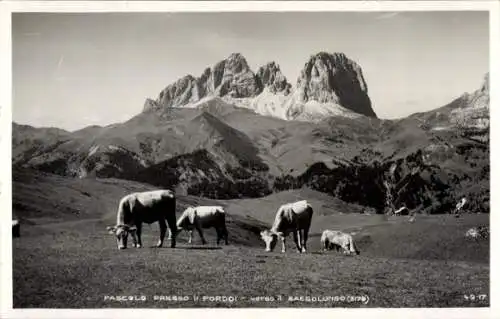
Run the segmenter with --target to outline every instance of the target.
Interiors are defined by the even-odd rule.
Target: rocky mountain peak
[[[371,106],[371,102],[368,96],[368,90],[361,69],[357,63],[351,60],[343,53],[332,53],[320,52],[311,56],[302,70],[297,81],[297,89],[299,101],[303,102],[316,101],[322,103],[335,103],[355,112],[372,117],[377,117]]]
[[[255,74],[251,71],[245,58],[239,53],[233,53],[228,58],[217,63],[211,70],[211,76],[208,80],[208,85],[210,89],[212,89],[216,96],[225,96],[227,95],[234,98],[252,97],[260,93],[261,89],[257,81]]]
[[[310,57],[299,77],[295,88],[289,83],[276,62],[270,62],[259,68],[256,74],[251,70],[245,57],[240,53],[232,53],[225,59],[205,69],[199,77],[188,75],[179,79],[165,88],[156,100],[147,100],[144,107],[144,111],[171,107],[194,106],[201,100],[207,97],[218,97],[237,106],[254,109],[258,113],[288,119],[311,120],[320,120],[325,117],[355,113],[376,117],[371,105],[366,86],[360,67],[343,53],[334,53],[320,52]]]
[[[489,81],[489,72],[484,77],[481,87],[471,93],[466,93],[451,104],[453,108],[450,115],[451,122],[461,127],[473,127],[481,129],[489,127],[490,123],[490,104]]]
[[[227,58],[204,70],[200,77],[196,78],[191,75],[188,75],[179,79],[165,88],[159,95],[156,101],[148,100],[145,104],[143,111],[164,107],[179,107],[195,103],[207,96],[216,96],[220,97],[227,96],[234,98],[254,97],[261,92],[261,87],[255,74],[251,71],[245,58],[239,53],[233,53]]]
[[[246,71],[250,70],[250,69],[247,62],[245,58],[242,54],[238,53],[232,53],[225,61],[227,71],[231,70],[235,73],[245,72]]]
[[[268,90],[273,93],[284,92],[285,96],[289,94],[291,89],[291,85],[281,71],[279,65],[272,61],[263,66],[260,67],[257,72],[257,77],[264,88],[266,87],[270,89]]]
[[[483,78],[482,86],[471,94],[466,94],[468,99],[468,103],[467,103],[469,108],[480,109],[489,109],[490,104],[490,100],[489,95],[490,95],[489,88],[489,72]]]
[[[157,102],[158,101],[152,100],[154,99],[147,98],[144,104],[143,111],[144,109],[144,113],[145,112],[158,109],[160,107]]]
[[[158,98],[155,103],[161,107],[172,107],[189,104],[189,103],[198,101],[200,99],[199,88],[197,79],[190,75],[186,75],[167,87],[160,93]]]

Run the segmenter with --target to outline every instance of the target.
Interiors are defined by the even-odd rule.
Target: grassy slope
[[[75,180],[27,171],[14,171],[14,214],[23,220],[22,237],[14,239],[14,307],[147,307],[244,306],[268,307],[279,306],[359,306],[359,304],[290,302],[270,303],[241,300],[236,304],[183,302],[156,302],[152,300],[154,294],[167,295],[184,294],[249,296],[274,295],[299,295],[332,296],[345,294],[370,296],[369,307],[488,306],[488,301],[472,303],[463,299],[464,293],[487,294],[489,290],[489,241],[471,242],[463,240],[464,231],[473,225],[488,224],[489,215],[471,215],[459,220],[448,216],[432,217],[419,216],[414,224],[409,224],[405,217],[388,219],[383,217],[357,214],[359,207],[348,205],[319,193],[305,189],[275,194],[262,199],[221,201],[179,196],[178,213],[188,204],[223,204],[227,209],[231,245],[216,249],[214,245],[214,230],[207,230],[209,245],[203,249],[196,245],[200,239],[195,235],[195,246],[186,245],[186,235],[181,234],[178,249],[150,249],[159,235],[156,224],[144,229],[145,248],[117,251],[115,242],[105,230],[105,226],[114,223],[116,205],[120,197],[132,191],[151,189],[148,185],[119,180]],[[265,253],[257,234],[259,230],[271,223],[276,208],[281,204],[299,198],[308,198],[316,209],[308,255],[300,255],[292,250],[292,240],[288,241],[289,253]],[[319,234],[324,228],[360,231],[355,237],[362,254],[352,258],[333,253],[319,254]],[[103,300],[104,295],[147,295],[147,302],[111,302]]]

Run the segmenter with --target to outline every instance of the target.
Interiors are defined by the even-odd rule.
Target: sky
[[[484,75],[489,69],[489,45],[488,12],[459,11],[455,12],[308,12],[174,13],[14,13],[12,17],[13,81],[13,120],[18,123],[29,124],[37,127],[50,126],[74,130],[90,125],[106,125],[127,120],[142,111],[146,98],[157,98],[161,90],[179,78],[189,74],[199,76],[205,68],[211,66],[235,52],[242,53],[254,72],[268,61],[276,61],[290,83],[294,85],[301,70],[311,55],[321,51],[342,52],[362,67],[373,109],[380,118],[396,118],[442,106],[466,92],[471,92],[480,87]]]

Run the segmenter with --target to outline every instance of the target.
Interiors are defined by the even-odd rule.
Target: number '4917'
[[[481,294],[477,295],[473,294],[465,294],[464,297],[465,300],[470,301],[483,301],[487,299],[487,295],[485,294]]]

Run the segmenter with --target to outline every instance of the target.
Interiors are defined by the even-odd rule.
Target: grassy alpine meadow
[[[391,217],[360,214],[359,208],[317,192],[305,189],[279,193],[260,199],[217,201],[188,196],[178,196],[177,211],[178,216],[187,205],[219,204],[225,207],[228,217],[229,245],[216,247],[214,229],[204,230],[208,245],[202,246],[195,231],[192,245],[187,244],[187,234],[180,233],[177,248],[171,249],[167,239],[163,248],[152,248],[160,235],[157,224],[143,226],[143,249],[130,248],[119,251],[113,236],[107,233],[106,226],[114,224],[117,204],[121,196],[132,191],[152,189],[150,185],[117,180],[71,180],[47,174],[32,173],[14,177],[14,214],[22,223],[21,238],[13,238],[13,303],[15,308],[94,308],[243,307],[489,307],[489,240],[466,240],[463,235],[470,227],[489,224],[489,214],[463,215],[460,219],[449,215],[419,216],[411,224],[406,216]],[[279,244],[274,252],[266,253],[258,232],[271,225],[276,209],[282,204],[297,198],[309,199],[315,209],[307,254],[296,253],[291,236],[287,240],[287,253],[281,254]],[[333,251],[321,253],[319,238],[324,229],[352,231],[361,255],[347,256]]]

